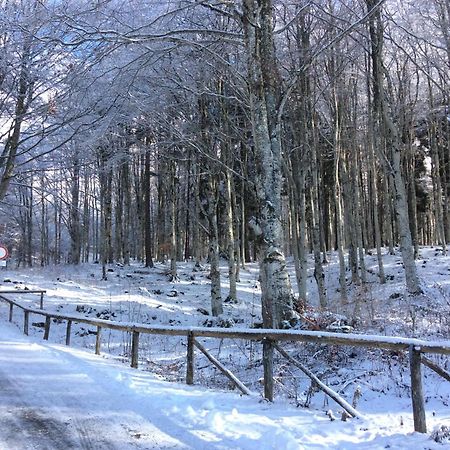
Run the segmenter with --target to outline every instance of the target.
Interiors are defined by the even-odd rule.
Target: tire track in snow
[[[20,390],[9,380],[4,372],[0,372],[0,428],[2,432],[0,436],[0,448],[11,450],[52,450],[56,448],[67,449],[85,448],[80,446],[73,440],[67,436],[67,424],[63,422],[47,416],[44,411],[29,406],[21,399]]]

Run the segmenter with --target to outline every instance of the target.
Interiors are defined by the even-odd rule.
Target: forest
[[[240,302],[235,285],[247,263],[258,261],[264,327],[293,327],[308,303],[307,260],[311,257],[320,308],[327,309],[330,295],[323,278],[332,251],[339,257],[339,299],[342,305],[352,300],[352,286],[363,286],[367,281],[366,257],[377,255],[376,283],[385,284],[384,255],[400,252],[407,294],[415,296],[424,290],[415,265],[422,246],[434,246],[445,256],[450,238],[450,3],[446,0],[411,1],[389,0],[241,0],[0,0],[0,192],[1,238],[12,256],[11,264],[20,267],[97,262],[101,278],[108,278],[108,264],[129,265],[132,260],[151,268],[156,260],[168,262],[168,278],[174,282],[178,279],[177,265],[183,260],[201,266],[208,262],[212,315],[221,315],[224,304]],[[224,296],[219,265],[223,260],[227,263],[229,289]],[[296,275],[290,278],[285,264],[292,259]]]

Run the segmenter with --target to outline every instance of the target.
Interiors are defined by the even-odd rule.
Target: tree
[[[263,324],[267,327],[280,326],[284,321],[292,318],[293,300],[293,293],[286,265],[283,249],[283,233],[281,217],[281,195],[283,181],[281,139],[281,126],[279,114],[280,90],[279,92],[280,81],[277,66],[273,36],[272,4],[270,0],[243,0],[243,13],[242,18],[245,35],[245,45],[247,62],[250,109],[257,169],[256,187],[259,212],[258,219],[261,232],[260,239],[260,273],[262,296]]]
[[[385,87],[385,79],[387,71],[383,63],[383,37],[384,29],[382,22],[380,10],[376,9],[369,19],[373,82],[373,97],[374,107],[379,115],[379,124],[381,132],[386,136],[386,155],[381,155],[385,163],[386,174],[391,177],[395,193],[396,220],[400,235],[400,241],[402,257],[405,270],[406,283],[408,291],[413,294],[422,293],[414,259],[414,253],[411,236],[406,187],[401,167],[402,153],[405,144],[402,140],[401,133],[392,114],[394,107],[389,101],[389,97]],[[373,10],[378,3],[373,0],[366,0],[369,11]]]

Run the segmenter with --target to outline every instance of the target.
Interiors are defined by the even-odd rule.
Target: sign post
[[[6,267],[7,263],[7,258],[9,257],[9,253],[7,248],[5,245],[1,244],[0,245],[0,267]]]

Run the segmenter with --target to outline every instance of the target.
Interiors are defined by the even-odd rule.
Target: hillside
[[[239,341],[204,339],[203,344],[257,395],[256,399],[243,399],[234,394],[224,394],[230,387],[226,379],[200,354],[196,354],[195,388],[174,384],[177,393],[166,406],[151,388],[153,404],[161,404],[167,417],[183,423],[178,439],[199,426],[205,448],[329,448],[405,448],[405,435],[412,439],[410,448],[445,448],[426,436],[413,435],[408,363],[407,356],[386,351],[307,344],[285,345],[286,349],[350,402],[357,387],[362,393],[356,407],[367,419],[340,422],[340,407],[311,387],[310,380],[281,358],[276,361],[276,398],[274,406],[262,401],[261,344]],[[46,309],[118,321],[171,325],[256,327],[261,323],[257,266],[250,264],[242,271],[238,288],[240,304],[226,304],[222,318],[212,318],[209,314],[209,282],[206,271],[197,271],[191,263],[179,264],[179,282],[167,282],[166,265],[158,263],[154,269],[145,269],[137,264],[127,267],[116,265],[109,267],[108,281],[101,281],[101,268],[96,264],[12,270],[8,268],[2,272],[2,289],[47,289],[44,304]],[[346,305],[340,305],[335,283],[338,268],[333,256],[327,266],[326,281],[331,300],[330,312],[319,313],[315,291],[311,288],[307,308],[302,313],[305,318],[297,327],[337,330],[352,326],[352,332],[414,337],[448,341],[450,333],[450,258],[434,248],[423,248],[417,264],[425,292],[421,297],[405,296],[399,256],[385,255],[386,273],[389,280],[386,285],[375,284],[375,258],[368,256],[369,281],[366,286],[353,287],[352,300]],[[42,344],[43,324],[40,320],[31,318],[30,339],[36,342],[40,352],[56,351],[62,358],[73,358],[74,370],[103,373],[94,383],[105,378],[119,383],[124,372],[126,380],[134,378],[166,387],[163,381],[183,382],[185,374],[186,342],[179,337],[141,336],[140,367],[138,373],[127,368],[131,336],[111,331],[102,334],[103,358],[94,357],[95,331],[84,325],[72,324],[72,350],[61,346],[65,339],[65,324],[53,323],[48,344]],[[450,384],[423,367],[428,429],[449,424]],[[3,339],[24,342],[11,325],[6,325],[7,305],[1,303]],[[18,293],[14,298],[25,304],[39,305],[39,296]],[[140,405],[146,391],[138,382],[128,384]],[[4,347],[2,356],[12,371],[16,357]],[[450,365],[448,357],[431,357],[448,372]],[[31,370],[46,376],[46,366],[38,361]],[[16,313],[13,322],[21,327],[22,316]],[[189,441],[183,442],[189,448],[203,448]],[[339,419],[331,422],[326,413]],[[223,284],[223,295],[226,296],[226,279]],[[194,389],[196,401],[190,401]],[[81,364],[86,358],[89,366]],[[275,434],[277,439],[267,439]],[[220,399],[220,407],[214,399]],[[122,388],[110,389],[119,392]]]

